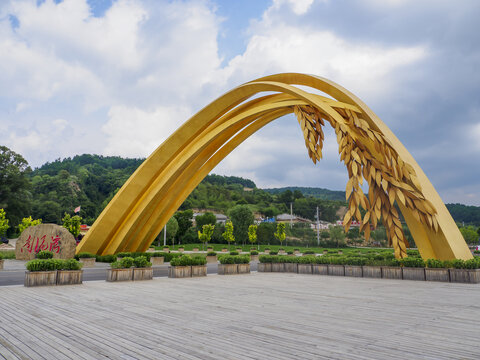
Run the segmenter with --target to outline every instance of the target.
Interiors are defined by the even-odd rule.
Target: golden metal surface
[[[423,258],[452,259],[468,259],[472,256],[459,230],[439,196],[426,176],[410,154],[382,121],[357,97],[335,83],[320,77],[294,73],[286,73],[265,77],[242,85],[225,94],[204,108],[185,123],[149,156],[112,199],[77,248],[77,253],[85,251],[98,254],[111,254],[123,251],[146,251],[165,224],[191,192],[216,165],[247,138],[271,121],[290,113],[295,113],[303,132],[308,154],[315,163],[322,158],[323,128],[327,122],[335,129],[341,157],[347,168],[349,176],[346,191],[349,207],[343,223],[347,230],[353,218],[362,221],[362,229],[367,237],[380,220],[385,225],[389,242],[394,246],[396,258],[405,258],[407,245],[395,204],[399,207]],[[326,96],[310,93],[292,85],[301,85],[322,91]],[[365,180],[369,186],[369,196],[363,194],[360,184]],[[366,210],[365,216],[361,216],[360,207]],[[261,97],[263,92],[275,92]]]

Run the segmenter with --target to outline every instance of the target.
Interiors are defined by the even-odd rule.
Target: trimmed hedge
[[[80,253],[75,257],[82,258],[95,258],[97,257],[93,254],[86,252],[82,252],[84,253]]]
[[[26,267],[28,271],[34,272],[43,271],[66,270],[80,270],[83,264],[74,259],[63,260],[61,259],[35,259],[26,263]]]
[[[37,253],[36,256],[37,259],[52,259],[53,257],[53,252],[49,251],[41,251]]]
[[[197,256],[192,258],[190,255],[181,255],[183,256],[178,256],[171,259],[170,264],[172,266],[195,266],[206,265],[207,261],[205,257]]]
[[[250,263],[250,256],[248,255],[224,255],[219,258],[220,265],[221,264],[246,264]]]
[[[117,256],[115,255],[95,255],[96,261],[97,262],[112,263],[116,261],[117,260]]]
[[[134,266],[137,268],[147,268],[152,267],[152,263],[147,260],[147,257],[143,256],[139,256],[139,257],[134,258]]]

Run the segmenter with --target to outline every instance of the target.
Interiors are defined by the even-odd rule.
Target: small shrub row
[[[250,256],[248,255],[222,255],[224,256],[220,256],[219,260],[220,264],[246,264],[250,263]]]
[[[26,267],[28,271],[34,272],[41,271],[68,270],[79,270],[83,267],[81,263],[74,259],[70,259],[66,260],[49,258],[51,259],[35,259],[30,261],[26,263]]]
[[[188,255],[181,255],[183,256],[176,257],[171,259],[170,264],[172,266],[195,266],[206,265],[207,261],[205,257],[198,256],[192,257]]]
[[[133,266],[133,267],[140,268],[151,267],[152,263],[148,261],[147,257],[145,256],[139,256],[135,258],[129,257],[124,257],[120,260],[111,263],[111,268],[115,269],[124,268],[129,268]]]

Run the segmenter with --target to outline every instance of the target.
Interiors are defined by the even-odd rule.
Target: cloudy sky
[[[392,130],[416,159],[445,201],[480,206],[480,0],[402,0],[194,0],[174,1],[152,0],[1,0],[0,5],[0,143],[23,155],[33,167],[61,158],[87,153],[133,157],[146,157],[181,124],[201,108],[235,86],[264,75],[282,72],[303,72],[327,77],[350,90],[366,102]],[[291,115],[272,123],[250,138],[221,163],[213,172],[250,178],[260,187],[274,187],[291,185],[324,187],[337,190],[344,189],[347,171],[340,165],[335,137],[328,130],[323,161],[315,166],[308,158],[298,123]]]

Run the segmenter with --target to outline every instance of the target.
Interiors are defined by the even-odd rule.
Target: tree
[[[345,238],[345,233],[343,227],[339,226],[331,226],[330,229],[330,239],[333,241],[335,241],[337,247],[339,247],[339,245]]]
[[[182,211],[178,211],[174,216],[176,219],[178,223],[178,230],[176,236],[178,240],[182,239],[185,234],[190,227],[191,229],[192,225],[193,212],[190,208],[189,210]]]
[[[65,213],[65,215],[63,219],[62,218],[63,223],[63,227],[67,229],[74,237],[76,240],[80,232],[80,225],[82,221],[82,219],[80,216],[76,215],[72,217],[67,213]]]
[[[6,216],[10,224],[18,224],[21,218],[30,212],[31,203],[30,186],[28,175],[31,171],[27,161],[21,155],[16,153],[5,146],[0,146],[0,207],[6,210]],[[10,232],[14,233],[14,227],[10,227]]]
[[[467,244],[476,244],[478,239],[478,234],[474,227],[472,226],[468,226],[464,227],[460,227],[460,231],[464,238]]]
[[[29,227],[38,225],[42,223],[42,219],[39,219],[33,220],[31,216],[27,217],[29,218],[23,218],[21,223],[18,226],[19,232],[22,233],[25,229]]]
[[[248,229],[248,234],[249,242],[253,245],[257,240],[257,225],[250,225]]]
[[[285,224],[283,223],[277,223],[277,230],[274,234],[275,237],[280,243],[281,246],[282,244],[286,237],[285,230]]]
[[[0,238],[4,238],[6,235],[7,231],[9,228],[9,221],[6,217],[6,214],[3,208],[1,209],[0,210]]]
[[[178,231],[179,227],[177,219],[175,217],[171,217],[168,221],[166,225],[166,238],[167,244],[171,244],[173,245],[174,238]],[[162,230],[157,238],[158,239],[158,243],[159,247],[163,242],[164,236],[164,229],[162,229]]]
[[[275,227],[275,223],[269,222],[263,222],[258,225],[257,230],[257,238],[258,244],[266,244],[270,245],[270,241],[274,239]]]
[[[204,214],[200,215],[198,215],[195,219],[197,230],[200,231],[203,229],[203,225],[209,224],[214,225],[216,225],[216,217],[213,213],[209,212],[205,212]]]
[[[248,238],[248,229],[249,225],[253,224],[254,220],[253,214],[249,207],[245,205],[237,205],[230,210],[229,215],[234,227],[234,235],[236,239],[244,245],[245,245],[246,241]]]
[[[222,235],[224,239],[229,245],[229,250],[230,248],[230,243],[235,241],[234,230],[234,226],[232,222],[231,221],[227,221],[225,225],[225,231]]]
[[[208,244],[213,234],[215,226],[211,224],[204,224],[202,228],[202,232],[198,231],[198,236],[199,240],[203,243],[202,246],[202,252],[204,249],[205,244]]]

